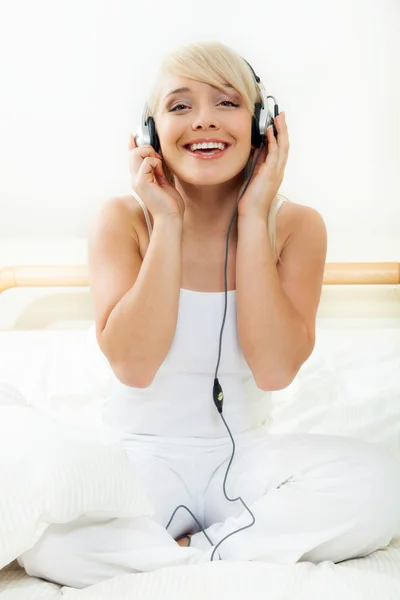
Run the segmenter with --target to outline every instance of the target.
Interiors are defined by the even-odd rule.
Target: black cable
[[[243,190],[238,199],[237,204],[229,225],[226,240],[226,249],[225,258],[224,273],[225,295],[225,303],[223,319],[220,333],[219,344],[219,351],[217,363],[215,373],[215,380],[217,380],[217,374],[219,366],[221,354],[223,328],[224,328],[227,309],[227,269],[228,251],[228,247],[230,232],[232,226],[238,210],[238,205],[240,200],[246,191],[251,179],[256,166],[263,147],[265,142],[262,142],[258,153],[255,161],[250,172],[248,179]]]
[[[222,345],[222,336],[225,323],[227,308],[227,269],[229,236],[233,222],[238,210],[238,205],[240,200],[246,191],[252,177],[265,142],[262,142],[246,183],[243,190],[238,199],[237,204],[229,225],[226,240],[226,249],[224,271],[225,295],[225,302],[224,313],[220,333],[218,358],[215,372],[213,392],[213,399],[219,413],[224,423],[232,442],[233,447],[232,452],[224,478],[223,487],[223,491],[225,496],[228,501],[233,502],[240,500],[245,509],[249,512],[252,518],[252,522],[230,533],[217,543],[211,555],[211,561],[213,561],[216,550],[229,537],[254,525],[255,519],[253,514],[241,497],[231,498],[226,494],[226,484],[227,478],[235,453],[236,447],[234,439],[225,419],[222,414],[223,398],[223,391],[217,377],[220,362]],[[166,526],[166,530],[169,527],[177,511],[181,508],[187,510],[197,524],[211,546],[215,546],[207,534],[198,520],[189,508],[184,505],[179,505],[174,511]]]
[[[222,413],[220,415],[227,429],[232,442],[233,448],[232,453],[225,475],[223,484],[223,488],[224,494],[227,500],[231,502],[235,502],[240,500],[245,509],[248,511],[252,518],[252,522],[230,533],[220,540],[215,547],[212,553],[211,557],[211,561],[213,561],[214,555],[220,545],[227,539],[231,536],[242,531],[251,527],[255,524],[255,518],[253,513],[240,496],[236,498],[231,498],[227,495],[226,488],[226,484],[228,473],[234,457],[236,447],[234,439]]]
[[[217,376],[221,354],[223,328],[224,328],[227,309],[227,269],[228,249],[229,237],[231,228],[238,209],[239,202],[246,190],[251,180],[264,144],[264,142],[262,142],[251,170],[247,181],[239,198],[228,229],[226,244],[226,250],[224,270],[225,294],[225,300],[224,315],[220,332],[219,347],[219,352],[214,381],[213,394],[214,403],[222,419],[230,437],[233,445],[232,453],[225,475],[223,485],[223,491],[225,496],[228,501],[233,502],[240,500],[242,504],[252,517],[252,522],[230,533],[219,541],[212,552],[211,561],[213,561],[216,550],[224,541],[233,535],[253,526],[255,522],[255,518],[252,512],[240,496],[236,498],[229,498],[226,492],[226,484],[228,473],[234,457],[236,448],[235,442],[231,432],[222,413],[223,403],[223,391]]]
[[[210,544],[212,546],[214,545],[210,538],[209,537],[196,517],[190,509],[184,505],[179,505],[174,511],[171,517],[166,526],[167,530],[172,521],[177,511],[181,508],[182,508],[186,509],[200,528],[200,530],[205,536],[207,540]]]

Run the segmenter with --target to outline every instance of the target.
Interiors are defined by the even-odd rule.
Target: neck
[[[183,198],[185,205],[184,221],[188,229],[194,233],[197,237],[208,236],[206,237],[226,235],[227,231],[237,204],[239,191],[242,184],[242,177],[239,176],[229,181],[218,185],[211,185],[197,186],[180,181],[175,177],[175,185],[177,190]],[[236,226],[237,218],[236,214],[232,228],[230,238],[232,238]]]

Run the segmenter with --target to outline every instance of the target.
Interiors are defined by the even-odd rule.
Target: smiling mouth
[[[227,151],[230,147],[230,145],[225,145],[224,149],[218,148],[211,148],[191,150],[190,146],[183,146],[184,150],[190,155],[198,159],[207,160],[222,157]]]

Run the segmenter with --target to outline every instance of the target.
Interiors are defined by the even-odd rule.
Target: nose
[[[192,130],[205,130],[209,129],[218,130],[219,128],[219,123],[216,115],[214,111],[208,107],[204,107],[198,110],[193,121],[192,126]]]

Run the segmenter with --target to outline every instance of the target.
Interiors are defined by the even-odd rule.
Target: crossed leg
[[[364,556],[389,544],[392,538],[400,535],[400,464],[386,452],[374,445],[347,437],[312,434],[264,435],[238,446],[227,480],[227,493],[231,498],[241,496],[255,516],[255,524],[250,528],[233,535],[221,544],[217,551],[221,559],[253,560],[292,564],[298,561],[310,561],[316,563],[326,560],[338,562],[351,558]],[[215,544],[230,533],[250,523],[252,518],[240,502],[231,503],[226,500],[222,488],[228,461],[224,461],[210,480],[204,499],[204,519],[207,534]],[[191,546],[205,550],[210,547],[201,532],[191,538]]]
[[[137,471],[146,492],[155,509],[152,517],[144,516],[128,518],[100,519],[85,515],[71,522],[50,525],[33,548],[22,554],[17,560],[29,575],[42,578],[59,584],[77,588],[82,588],[121,574],[150,571],[163,567],[202,561],[204,553],[192,548],[182,548],[173,540],[193,526],[192,518],[187,512],[182,510],[177,513],[168,531],[165,527],[175,507],[183,503],[194,511],[193,496],[179,473],[174,471],[169,464],[148,452],[142,452],[138,448],[130,454],[133,466]]]

